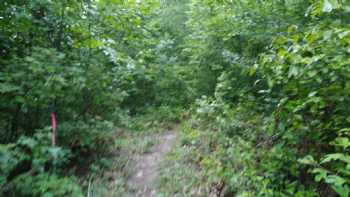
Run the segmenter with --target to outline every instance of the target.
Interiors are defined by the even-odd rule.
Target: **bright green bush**
[[[45,173],[41,173],[37,175],[34,175],[30,173],[28,173],[17,176],[10,185],[12,186],[11,191],[7,194],[18,196],[32,196],[55,197],[66,196],[75,197],[75,196],[79,197],[86,196],[82,192],[81,187],[77,184],[77,180],[71,177],[66,177],[60,178],[58,175]],[[5,194],[6,196],[6,191]]]
[[[200,132],[192,144],[188,141],[185,142],[200,149],[199,161],[210,182],[216,183],[224,182],[228,190],[238,196],[349,196],[349,187],[347,135],[349,110],[347,108],[349,100],[348,90],[349,72],[348,67],[349,29],[347,20],[349,16],[348,5],[345,1],[266,1],[262,2],[248,1],[239,5],[232,3],[200,2],[192,1],[190,14],[194,17],[188,22],[193,31],[188,42],[200,50],[189,47],[185,52],[191,54],[193,65],[201,67],[204,71],[207,66],[212,66],[211,75],[216,75],[215,90],[211,97],[202,99],[197,102],[193,118],[188,123]],[[208,78],[203,78],[202,84],[208,85]],[[193,132],[189,132],[187,137],[191,139]],[[233,10],[234,17],[227,13]]]
[[[68,0],[56,1],[46,0],[14,1],[6,0],[0,2],[0,39],[5,42],[0,42],[0,132],[1,136],[0,177],[1,192],[17,196],[81,196],[81,189],[75,177],[77,173],[75,169],[80,169],[83,160],[85,169],[89,169],[89,165],[106,153],[114,140],[114,123],[120,124],[122,117],[134,109],[145,108],[147,102],[154,104],[153,100],[155,81],[153,72],[147,69],[143,60],[147,58],[139,55],[152,44],[143,38],[149,34],[143,28],[147,19],[143,17],[149,16],[158,5],[156,2],[144,2],[140,4],[136,2],[112,1],[72,1]],[[50,111],[56,112],[58,125],[57,147],[50,147],[49,128],[42,132],[37,131],[50,125]],[[137,69],[128,72],[131,64],[136,64]]]
[[[69,150],[57,147],[52,147],[50,143],[50,136],[48,130],[42,130],[33,137],[20,137],[15,144],[0,145],[0,178],[1,194],[5,196],[9,195],[20,196],[83,196],[81,189],[76,180],[71,177],[63,177],[60,175],[63,171],[64,167],[68,164],[71,154]]]
[[[348,140],[348,136],[346,130],[349,126],[348,116],[349,112],[346,107],[349,105],[349,97],[348,85],[349,76],[346,74],[350,71],[347,64],[348,54],[347,49],[349,45],[347,41],[349,38],[349,27],[339,22],[321,24],[307,32],[300,34],[293,34],[292,32],[290,37],[278,38],[275,41],[273,52],[263,57],[262,63],[265,76],[270,86],[270,92],[275,92],[275,97],[271,97],[272,100],[276,100],[278,104],[274,114],[275,120],[273,134],[279,136],[279,143],[283,144],[284,148],[294,150],[294,154],[299,158],[308,155],[317,158],[317,160],[322,158],[321,163],[328,163],[327,167],[321,169],[319,168],[312,170],[317,182],[325,181],[328,184],[341,196],[349,196],[348,175],[340,172],[346,171],[346,160],[348,154],[346,149],[341,149],[329,146],[337,139]],[[332,160],[340,160],[345,160],[345,164],[336,164],[330,165]],[[338,175],[331,175],[333,170],[339,173],[333,173]]]

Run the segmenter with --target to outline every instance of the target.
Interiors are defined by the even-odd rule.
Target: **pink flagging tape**
[[[52,112],[51,115],[51,122],[52,134],[51,138],[52,136],[52,145],[55,146],[56,144],[56,133],[57,125],[56,116],[54,112]]]

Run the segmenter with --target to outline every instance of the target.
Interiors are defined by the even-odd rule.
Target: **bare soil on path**
[[[137,197],[156,197],[157,193],[155,186],[155,182],[159,175],[159,163],[163,160],[166,155],[171,149],[176,139],[176,133],[173,131],[168,131],[168,132],[156,135],[155,139],[158,143],[151,148],[149,152],[141,155],[136,156],[135,161],[135,165],[134,174],[129,178],[128,182],[128,186],[134,189]]]

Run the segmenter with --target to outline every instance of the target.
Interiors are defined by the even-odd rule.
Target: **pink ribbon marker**
[[[52,112],[51,115],[51,121],[52,133],[52,137],[51,135],[52,139],[52,145],[55,146],[56,144],[56,129],[57,127],[56,116],[54,112]]]

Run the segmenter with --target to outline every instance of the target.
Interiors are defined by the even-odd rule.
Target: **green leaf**
[[[322,11],[325,12],[331,12],[332,10],[340,8],[340,5],[337,0],[324,0],[323,2]]]
[[[312,170],[312,173],[316,174],[315,179],[315,181],[320,182],[321,180],[326,178],[328,173],[328,171],[324,169],[320,168],[316,168]]]
[[[14,92],[21,89],[19,88],[21,87],[7,83],[0,83],[0,93],[5,93]]]
[[[338,137],[334,140],[335,141],[331,143],[332,145],[341,147],[345,149],[350,147],[350,141],[348,137]]]
[[[349,187],[346,185],[344,186],[332,186],[333,189],[342,197],[349,197],[350,191]]]
[[[336,160],[345,161],[343,162],[350,163],[350,156],[346,155],[345,155],[342,153],[335,153],[333,154],[329,154],[324,157],[325,158],[321,160],[321,164]]]
[[[311,165],[313,165],[317,163],[311,155],[308,155],[303,158],[299,159],[298,158],[298,162],[302,164]]]

